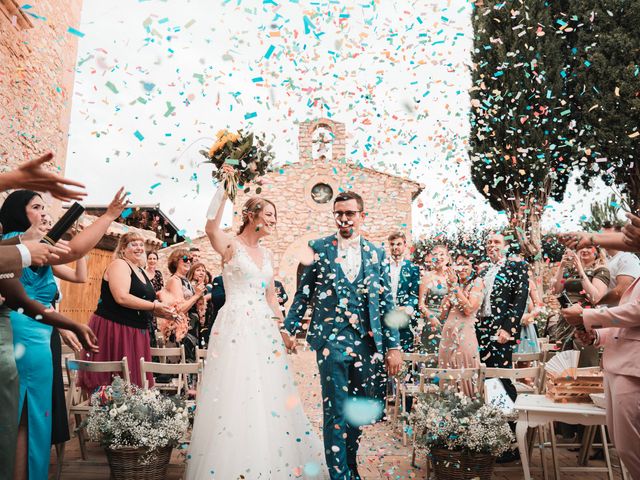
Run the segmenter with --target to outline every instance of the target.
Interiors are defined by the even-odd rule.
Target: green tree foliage
[[[625,222],[619,217],[620,207],[620,201],[615,195],[611,195],[605,202],[594,202],[591,206],[591,217],[580,222],[581,227],[586,231],[595,232],[599,232],[606,226],[623,226]]]
[[[592,178],[600,176],[608,185],[617,185],[628,209],[637,212],[640,208],[640,2],[636,0],[573,0],[570,4],[570,23],[574,30],[575,38],[571,60],[574,80],[575,98],[580,111],[579,132],[577,139],[580,144],[581,159],[584,169],[579,183],[588,188],[592,186]]]
[[[546,2],[539,0],[488,0],[476,10],[472,19],[475,32],[472,75],[471,152],[473,183],[495,210],[506,211],[526,259],[541,260],[542,238],[540,228],[540,218],[549,199],[562,200],[572,168],[575,164],[576,111],[573,107],[572,82],[565,59],[571,52],[570,45],[572,32],[566,32],[565,1]]]

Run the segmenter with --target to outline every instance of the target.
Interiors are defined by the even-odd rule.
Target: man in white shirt
[[[397,375],[402,364],[398,330],[386,319],[395,307],[391,291],[388,264],[384,250],[360,236],[360,230],[366,218],[363,199],[353,191],[339,193],[334,200],[333,216],[338,230],[336,234],[310,242],[314,261],[305,267],[300,277],[298,289],[283,326],[291,336],[301,330],[306,310],[310,306],[312,313],[306,339],[316,353],[323,398],[323,427],[326,459],[331,480],[360,480],[357,465],[357,457],[362,421],[349,417],[346,411],[347,402],[365,397],[383,406],[386,377],[383,371],[385,365],[389,376]],[[377,415],[364,423],[372,423],[378,420]]]
[[[633,253],[607,248],[608,260],[608,268],[611,275],[611,279],[608,292],[603,296],[599,303],[601,305],[615,306],[619,304],[620,298],[633,282],[636,278],[640,277],[640,259]],[[621,232],[621,227],[610,224],[606,224],[603,229],[603,233],[617,233]]]

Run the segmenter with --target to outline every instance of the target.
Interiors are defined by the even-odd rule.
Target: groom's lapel
[[[373,278],[375,274],[374,263],[378,261],[377,257],[377,253],[373,250],[372,245],[363,238],[361,238],[361,247],[364,278],[364,282],[366,286],[369,312],[370,325],[373,330],[374,326],[374,320],[377,316],[376,309],[372,301],[372,293],[377,279]]]
[[[370,284],[373,280],[371,276],[374,272],[373,268],[371,246],[365,240],[362,236],[361,238],[361,247],[363,266],[363,270],[365,281],[365,283]]]
[[[337,284],[338,268],[340,268],[337,262],[337,237],[338,236],[334,235],[330,237],[328,242],[326,246],[326,250],[327,260],[331,269],[332,277],[333,277],[334,291],[337,297]]]

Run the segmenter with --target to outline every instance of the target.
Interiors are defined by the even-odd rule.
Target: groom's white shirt
[[[354,282],[361,268],[362,259],[361,244],[361,235],[347,239],[342,238],[338,232],[337,237],[337,253],[342,268],[345,275],[350,282]]]

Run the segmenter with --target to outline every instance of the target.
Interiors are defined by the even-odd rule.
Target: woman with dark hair
[[[189,312],[206,293],[205,285],[194,287],[187,277],[192,265],[192,258],[186,248],[180,248],[171,252],[167,260],[168,269],[172,274],[164,288],[160,293],[162,301],[174,306],[178,315],[177,319],[172,322],[162,322],[160,328],[167,341],[173,344],[180,344],[189,333],[191,324],[189,316]],[[188,344],[190,357],[194,356],[197,342],[194,336]]]
[[[161,271],[157,269],[158,255],[157,251],[151,251],[147,253],[146,258],[145,272],[153,287],[156,294],[164,287],[164,279]],[[157,318],[152,314],[149,318],[149,329],[150,343],[151,347],[157,347],[158,344],[156,336],[157,328]]]
[[[157,251],[149,251],[147,255],[145,271],[153,286],[156,292],[160,291],[164,286],[164,281],[163,276],[161,271],[157,269],[158,255]]]
[[[47,477],[52,436],[52,422],[53,362],[51,347],[52,327],[38,322],[22,313],[11,311],[10,316],[16,362],[20,384],[18,401],[19,425],[14,478],[28,478],[39,479]],[[71,239],[68,244],[69,253],[59,255],[58,259],[43,267],[23,269],[20,280],[29,297],[46,306],[51,306],[57,292],[54,275],[64,275],[64,269],[57,266],[79,259],[88,253],[100,240],[113,220],[117,218],[124,208],[126,196],[121,188],[104,215],[100,217],[90,226]],[[39,231],[45,215],[45,203],[38,193],[27,190],[19,190],[11,193],[0,208],[0,222],[3,226],[4,238],[19,236],[28,231],[32,234]],[[76,336],[69,331],[66,337],[78,343]]]
[[[475,272],[470,257],[465,254],[459,254],[456,258],[455,263],[447,278],[447,294],[442,304],[444,322],[438,357],[438,367],[447,369],[476,368],[480,367],[480,362],[478,343],[475,330],[476,314],[482,303],[484,288],[484,280],[475,277]],[[479,392],[474,387],[471,381],[461,381],[459,388],[461,392],[468,396],[476,396]]]

